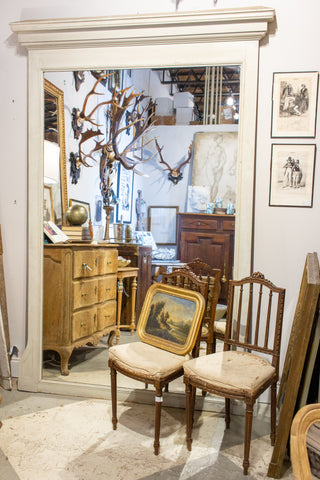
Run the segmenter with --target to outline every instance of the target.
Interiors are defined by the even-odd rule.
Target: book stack
[[[88,227],[82,227],[82,241],[87,241],[91,242],[91,238],[90,231]]]
[[[72,242],[81,241],[82,239],[82,226],[62,226],[62,230],[65,235],[67,235]]]

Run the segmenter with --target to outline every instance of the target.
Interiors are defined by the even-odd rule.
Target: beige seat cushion
[[[178,355],[147,344],[142,342],[134,342],[131,343],[110,347],[109,352],[109,357],[116,365],[130,373],[137,375],[142,376],[151,380],[158,380],[182,368],[183,364],[186,360],[190,359],[190,355],[184,356]]]
[[[210,388],[215,386],[226,389],[229,388],[234,390],[237,389],[239,394],[254,394],[265,381],[271,377],[275,372],[275,368],[265,359],[254,354],[238,351],[226,351],[195,358],[184,363],[184,371],[185,375],[203,382]]]

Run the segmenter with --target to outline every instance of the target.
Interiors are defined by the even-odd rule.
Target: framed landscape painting
[[[205,304],[202,295],[195,291],[161,283],[155,283],[148,289],[137,327],[137,335],[141,341],[176,354],[184,355],[191,351],[195,343],[200,327]]]
[[[270,184],[269,206],[276,206],[312,207],[316,148],[316,144],[297,144],[293,145],[283,144],[273,144],[271,155]]]
[[[272,107],[272,116],[271,137],[315,137],[316,129],[317,100],[318,92],[318,72],[294,72],[290,73],[273,73],[273,80]]]

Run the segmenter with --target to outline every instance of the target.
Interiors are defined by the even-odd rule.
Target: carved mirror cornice
[[[108,387],[76,384],[66,384],[44,381],[41,376],[42,358],[42,258],[43,172],[43,108],[44,88],[43,76],[45,71],[60,71],[138,68],[213,65],[240,65],[241,74],[240,107],[240,121],[238,135],[238,151],[234,278],[240,278],[249,274],[251,269],[256,121],[259,46],[259,41],[267,34],[268,23],[275,19],[274,9],[257,7],[250,8],[150,15],[23,21],[10,24],[13,32],[17,33],[19,42],[28,49],[29,83],[29,147],[28,158],[29,166],[28,307],[28,345],[20,361],[19,388],[23,390],[90,395],[105,397],[109,395]],[[127,398],[128,393],[124,392],[122,398]]]

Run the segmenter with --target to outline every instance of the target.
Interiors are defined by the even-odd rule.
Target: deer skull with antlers
[[[154,125],[148,112],[152,106],[152,100],[146,101],[146,97],[141,93],[136,93],[132,87],[121,89],[114,87],[111,99],[100,103],[95,106],[90,113],[86,113],[87,106],[89,98],[94,95],[104,95],[96,91],[97,86],[104,79],[114,73],[110,73],[101,76],[95,83],[92,89],[85,98],[82,110],[79,115],[82,121],[86,121],[98,129],[94,129],[90,128],[82,133],[79,143],[79,162],[85,166],[89,166],[88,159],[94,160],[93,154],[97,152],[101,152],[100,161],[100,187],[104,202],[104,206],[110,209],[114,198],[111,177],[114,171],[114,163],[117,161],[121,163],[126,170],[134,170],[136,166],[153,158],[156,154],[144,160],[139,160],[134,154],[143,148],[141,142],[143,135],[150,131]],[[102,106],[108,106],[107,115],[109,127],[107,134],[107,139],[99,141],[93,138],[102,135],[98,124],[92,118],[95,112]],[[118,147],[121,133],[133,126],[133,133],[126,146],[120,151]],[[94,140],[94,146],[87,154],[84,147],[89,139]],[[126,116],[126,112],[130,109],[132,109],[129,122],[125,123]],[[154,138],[143,145],[145,146],[152,142]],[[128,157],[131,152],[133,158]]]
[[[169,170],[168,177],[168,179],[174,183],[175,186],[183,177],[182,170],[181,172],[182,167],[189,163],[192,155],[192,149],[193,141],[190,145],[188,151],[187,159],[174,168],[171,168],[169,164],[165,161],[164,160],[162,154],[163,147],[160,147],[158,142],[155,138],[155,144],[160,158],[160,162],[158,163],[164,164],[167,168],[164,170]]]

